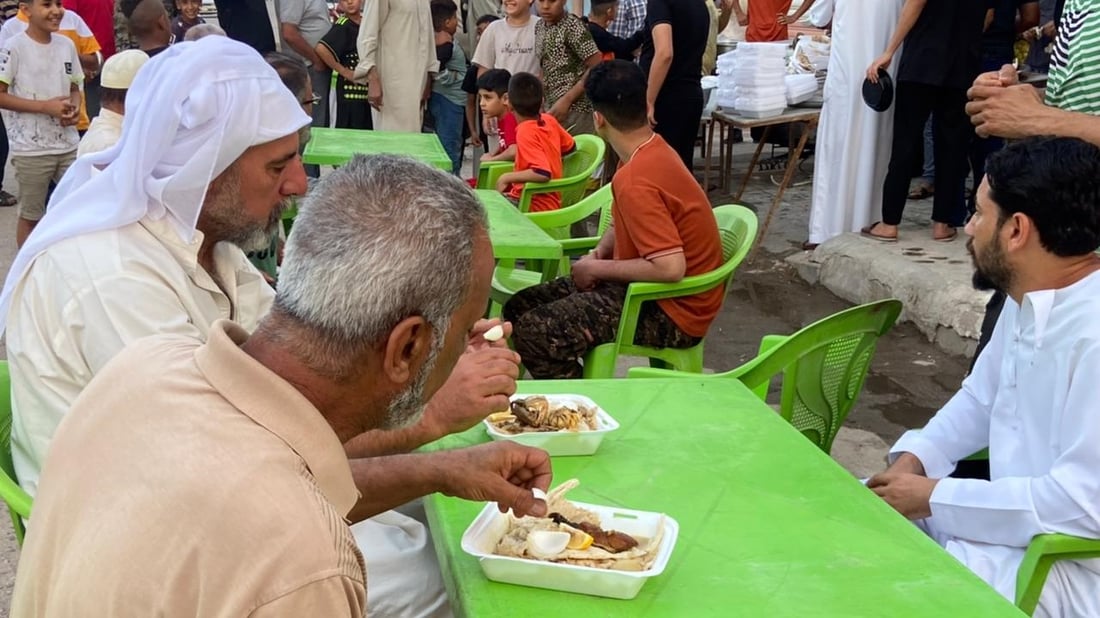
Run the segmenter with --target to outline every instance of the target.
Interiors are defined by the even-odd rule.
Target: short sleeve
[[[616,193],[615,199],[619,212],[623,215],[615,220],[616,229],[625,231],[642,257],[649,259],[670,253],[683,248],[683,241],[673,220],[659,189],[651,182],[626,182],[624,190]]]
[[[69,78],[71,83],[78,85],[82,84],[84,81],[84,76],[79,56],[76,47],[72,43],[66,39],[68,51],[69,50],[71,66]]]
[[[90,28],[87,24],[79,15],[74,12],[73,16],[76,22],[77,46],[77,50],[80,55],[88,55],[101,51],[101,47]]]
[[[337,24],[332,26],[326,34],[321,38],[320,43],[324,45],[333,55],[336,59],[338,63],[342,62],[342,57],[344,52],[353,42],[348,42],[348,29],[341,24]]]
[[[14,76],[17,70],[18,60],[18,56],[10,42],[0,49],[0,81],[6,84],[10,87],[12,85]]]
[[[673,15],[673,11],[667,0],[648,0],[646,12],[646,22],[651,26],[663,23],[671,23]]]
[[[303,20],[305,9],[304,0],[281,0],[278,4],[278,14],[280,23],[284,23],[296,25],[300,24]]]
[[[501,20],[490,24],[483,34],[475,50],[472,62],[473,64],[490,70],[495,68],[496,53],[495,46],[495,40],[499,25],[504,22]]]
[[[477,81],[477,72],[475,67],[470,67],[465,76],[461,87],[463,91],[469,94],[476,95],[478,94]]]
[[[566,43],[572,50],[578,59],[583,61],[600,51],[597,47],[593,38],[587,26],[580,19],[570,20],[575,25],[569,29]]]

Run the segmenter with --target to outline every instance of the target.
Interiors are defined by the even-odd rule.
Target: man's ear
[[[421,367],[428,357],[431,348],[432,334],[432,326],[421,316],[410,316],[397,324],[391,331],[384,345],[381,371],[390,382],[399,385],[406,384],[419,373]]]
[[[601,113],[597,111],[593,111],[594,128],[599,128],[603,127],[606,123],[606,119]]]

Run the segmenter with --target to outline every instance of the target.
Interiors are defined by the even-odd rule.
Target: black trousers
[[[655,103],[654,112],[656,123],[654,129],[678,154],[689,171],[693,171],[695,146],[699,133],[700,121],[703,108],[703,97],[701,87],[697,79],[693,84],[665,84],[661,90]]]
[[[935,172],[932,220],[954,226],[962,226],[966,216],[964,194],[965,182],[968,171],[968,155],[974,134],[973,128],[965,111],[967,99],[965,90],[901,81],[896,88],[894,128],[891,157],[883,191],[882,220],[885,224],[896,225],[900,223],[907,199],[912,170],[922,155],[923,129],[930,114],[934,113],[933,125]]]

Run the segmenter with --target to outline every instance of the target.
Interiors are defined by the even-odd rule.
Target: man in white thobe
[[[991,340],[960,390],[922,430],[907,432],[891,450],[889,470],[868,480],[868,487],[920,527],[1004,596],[1014,598],[1017,569],[1033,536],[1054,532],[1100,539],[1100,416],[1095,413],[1100,384],[1100,258],[1093,251],[1100,243],[1100,148],[1073,138],[1034,138],[1014,143],[992,157],[977,195],[977,210],[966,228],[978,280],[1007,291],[1009,295]],[[1050,571],[1035,616],[1100,616],[1100,560],[1058,561]],[[958,461],[988,446],[990,457],[990,480],[948,478]]]
[[[877,180],[884,176],[889,162],[893,125],[893,106],[885,112],[875,112],[863,103],[861,91],[866,69],[885,49],[899,18],[903,0],[817,0],[810,12],[810,20],[820,28],[832,21],[832,42],[817,140],[807,249],[846,232],[857,232],[877,217],[881,208],[882,186]],[[899,53],[888,71],[894,75]]]
[[[374,130],[416,132],[421,131],[424,95],[433,75],[438,72],[439,64],[436,57],[430,4],[421,0],[372,0],[365,3],[357,44],[360,61],[355,71],[356,80],[366,79],[368,86],[368,100],[372,108]]]

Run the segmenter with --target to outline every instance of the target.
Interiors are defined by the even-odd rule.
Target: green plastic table
[[[344,165],[355,154],[379,154],[406,155],[448,172],[452,170],[452,164],[437,136],[432,133],[416,133],[373,131],[351,129],[313,128],[311,132],[311,138],[305,149],[302,159],[305,164],[332,165]]]
[[[622,425],[606,437],[595,456],[554,458],[554,485],[573,477],[582,483],[569,497],[584,502],[666,513],[679,521],[679,538],[665,573],[648,581],[634,600],[624,601],[489,582],[475,560],[460,549],[460,537],[484,505],[436,495],[426,500],[434,541],[455,614],[480,618],[545,614],[554,616],[785,617],[964,617],[1022,616],[1013,606],[872,493],[734,380],[663,379],[520,382],[519,393],[578,393],[591,397]],[[485,442],[487,437],[481,425],[442,440],[428,448],[450,448]]]
[[[563,254],[562,245],[532,221],[497,190],[475,190],[476,195],[486,210],[489,221],[489,232],[495,259],[545,260],[544,265],[556,271],[558,263]],[[554,274],[548,271],[547,275]]]

